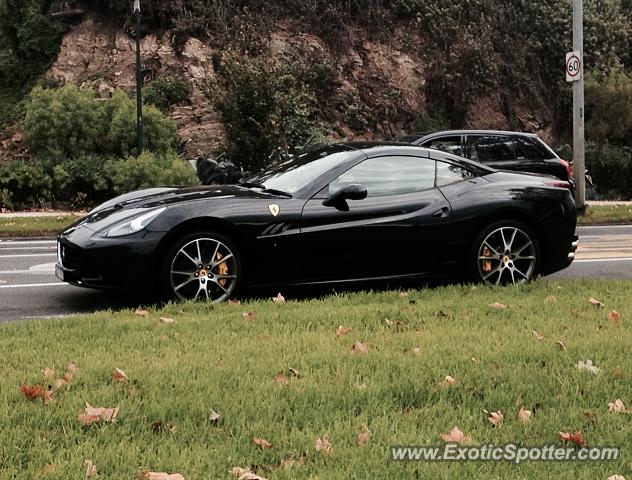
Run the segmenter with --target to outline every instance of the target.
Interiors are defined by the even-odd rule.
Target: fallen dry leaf
[[[412,349],[413,354],[419,356],[417,355],[421,355],[422,351],[421,353],[421,349],[420,347],[416,347]]]
[[[333,447],[331,443],[329,435],[324,435],[321,437],[317,437],[315,440],[315,448],[316,452],[320,452],[324,454],[331,454],[333,450]]]
[[[234,476],[238,477],[238,480],[267,480],[265,478],[255,474],[249,470],[239,467],[235,467],[230,471]]]
[[[507,307],[506,305],[499,302],[494,302],[496,303],[490,304],[490,307],[497,309],[506,309]]]
[[[402,297],[406,297],[410,294],[407,292],[400,292],[400,296]]]
[[[607,478],[607,480],[626,480],[624,476],[617,474],[615,474]]]
[[[149,313],[147,310],[143,309],[136,309],[134,313],[135,313],[135,315],[143,317],[148,317]]]
[[[544,339],[544,335],[539,332],[533,329],[532,334],[537,340],[542,340]]]
[[[170,474],[162,472],[145,472],[143,476],[149,480],[185,480],[185,477],[178,473]]]
[[[34,401],[40,398],[44,398],[45,389],[39,384],[32,386],[27,384],[23,384],[20,389],[23,395],[29,400]]]
[[[609,412],[618,413],[626,413],[627,411],[625,406],[621,399],[617,399],[613,402],[608,404],[608,408]]]
[[[178,322],[175,319],[167,317],[160,317],[159,319],[161,323],[166,324],[174,324]]]
[[[66,372],[70,374],[76,374],[79,370],[79,369],[75,363],[69,363],[66,368]]]
[[[296,369],[291,367],[288,370],[289,374],[293,377],[300,378],[301,376],[300,372]]]
[[[461,444],[464,443],[472,443],[472,437],[464,435],[464,434],[457,426],[453,426],[455,427],[448,433],[440,435],[441,439],[446,442],[452,442]]]
[[[55,374],[54,370],[47,367],[42,370],[43,375],[47,378],[53,378]]]
[[[545,298],[545,301],[550,302],[556,302],[557,300],[557,299],[554,295],[550,295]]]
[[[562,340],[558,340],[557,339],[556,344],[561,350],[566,351],[567,349],[566,345],[565,344]]]
[[[590,303],[592,305],[599,306],[597,307],[603,308],[605,305],[600,301],[592,297],[590,299],[589,297],[588,303]]]
[[[366,343],[360,341],[356,341],[354,345],[351,347],[351,351],[355,353],[368,354],[368,347]]]
[[[96,407],[91,406],[87,401],[84,412],[77,417],[78,421],[84,426],[88,426],[94,423],[105,422],[115,422],[119,412],[119,407],[112,408]]]
[[[446,375],[444,380],[442,383],[443,386],[447,386],[454,385],[456,382],[455,378],[449,375]]]
[[[576,444],[578,446],[581,448],[586,448],[586,442],[584,437],[581,431],[578,431],[573,434],[568,432],[558,432],[559,437],[562,441]]]
[[[62,388],[64,386],[70,383],[74,380],[74,376],[73,372],[77,372],[76,366],[71,370],[73,371],[69,370],[65,372],[61,379],[56,380],[55,388],[58,390]],[[75,364],[70,364],[73,365]]]
[[[367,444],[370,440],[372,436],[372,432],[370,430],[367,425],[363,425],[363,426],[356,438],[356,444],[359,446]]]
[[[517,415],[517,418],[521,423],[526,424],[530,422],[532,414],[532,412],[521,407]]]
[[[255,311],[251,311],[249,312],[244,312],[242,313],[242,317],[246,319],[253,320],[257,318],[257,312]]]
[[[277,384],[284,385],[288,384],[289,383],[289,379],[285,373],[281,372],[280,372],[275,376],[274,380]]]
[[[501,411],[491,412],[484,410],[484,411],[488,416],[488,420],[496,427],[501,428],[503,424],[504,420],[504,416]]]
[[[129,379],[125,372],[122,369],[116,368],[113,374],[114,381],[118,383],[125,383],[129,382]]]
[[[286,301],[285,297],[279,292],[276,296],[272,298],[273,302],[278,303],[285,303]]]
[[[273,444],[266,439],[265,438],[257,437],[253,437],[253,442],[260,447],[265,449],[269,449],[273,448]]]
[[[620,319],[620,312],[619,312],[616,310],[612,310],[608,315],[608,319],[614,323],[619,323]]]
[[[221,418],[221,414],[212,409],[209,415],[209,420],[213,423],[217,423],[219,422]]]
[[[84,463],[86,467],[85,476],[86,478],[90,478],[95,477],[98,475],[96,466],[94,464],[91,460],[85,460]]]
[[[394,324],[394,322],[388,319],[386,319],[384,320],[388,328],[391,328]]]
[[[338,338],[347,334],[351,332],[353,330],[352,329],[348,327],[344,327],[343,325],[339,325],[337,329],[336,330],[336,338]]]
[[[227,302],[227,304],[232,305],[241,305],[241,302],[239,300],[235,300],[229,299]]]

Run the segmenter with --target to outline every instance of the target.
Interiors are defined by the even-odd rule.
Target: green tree
[[[632,75],[620,69],[616,69],[605,75],[594,73],[587,75],[585,86],[586,115],[587,119],[586,128],[587,137],[597,142],[599,151],[603,142],[612,142],[631,146],[630,137],[632,133]]]

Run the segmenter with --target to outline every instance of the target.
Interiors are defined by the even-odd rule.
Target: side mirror
[[[367,188],[360,184],[350,184],[331,194],[328,198],[323,201],[323,206],[334,206],[339,205],[347,200],[361,200],[367,198]]]

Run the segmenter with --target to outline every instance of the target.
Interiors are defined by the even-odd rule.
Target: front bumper
[[[79,286],[102,289],[139,290],[145,291],[156,288],[160,267],[157,253],[163,233],[145,232],[118,238],[103,238],[87,228],[79,227],[58,236],[57,261],[55,272],[59,280]]]

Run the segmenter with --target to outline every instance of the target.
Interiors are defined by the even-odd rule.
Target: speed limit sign
[[[582,66],[581,53],[577,51],[566,53],[566,81],[569,82],[580,80],[582,75]]]

